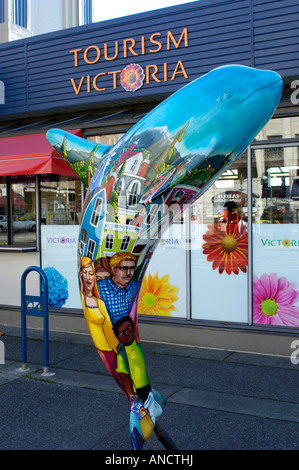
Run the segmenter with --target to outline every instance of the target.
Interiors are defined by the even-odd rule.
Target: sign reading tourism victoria
[[[107,368],[127,397],[130,409],[130,436],[133,449],[142,449],[144,443],[154,431],[166,448],[176,448],[166,432],[161,429],[157,421],[164,408],[166,400],[159,391],[152,388],[144,358],[138,331],[138,313],[147,314],[172,315],[178,296],[178,287],[172,280],[172,271],[181,269],[179,265],[161,266],[161,272],[147,273],[151,258],[161,238],[186,208],[202,195],[221,174],[244,150],[272,115],[281,96],[282,82],[277,73],[233,65],[216,69],[184,87],[158,106],[134,126],[112,147],[102,146],[57,129],[48,130],[47,139],[61,153],[88,188],[84,204],[79,237],[77,264],[78,283],[85,317],[96,348]]]
[[[73,72],[69,83],[77,97],[84,92],[91,93],[100,93],[115,90],[121,87],[127,92],[135,92],[145,85],[153,84],[157,85],[183,77],[189,79],[183,60],[173,61],[173,49],[188,48],[189,42],[188,30],[185,26],[179,33],[173,34],[170,30],[164,33],[158,32],[152,34],[148,37],[144,36],[136,38],[129,38],[101,44],[90,44],[85,47],[79,47],[69,51],[73,60]],[[160,51],[164,51],[166,59],[163,64],[159,66],[153,62],[151,58],[149,63],[141,66],[138,61],[144,62],[144,57],[153,57]],[[130,59],[134,61],[121,68],[117,64],[116,69],[112,70],[114,62]],[[92,71],[96,66],[96,73],[89,72],[79,75],[83,65],[85,70],[90,66]],[[169,64],[167,60],[168,52],[171,59]]]

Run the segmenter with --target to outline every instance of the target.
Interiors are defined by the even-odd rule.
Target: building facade
[[[69,291],[58,305],[53,301],[51,312],[55,327],[60,328],[64,319],[68,328],[82,330],[83,321],[76,281],[71,274],[64,273],[61,259],[71,272],[76,272],[76,250],[84,190],[75,173],[47,143],[45,134],[50,127],[64,129],[103,145],[113,145],[134,124],[150,110],[181,87],[216,67],[233,63],[276,71],[282,76],[284,84],[283,96],[275,114],[248,149],[184,215],[163,237],[148,269],[154,285],[167,291],[171,315],[166,317],[157,300],[155,309],[141,308],[140,315],[141,331],[146,338],[186,344],[286,354],[299,331],[299,282],[297,258],[299,254],[299,104],[298,29],[299,7],[294,0],[204,0],[24,39],[0,45],[2,102],[0,106],[0,299],[2,322],[14,322],[21,304],[20,277],[27,266],[36,265],[61,272],[68,277]],[[125,170],[130,176],[120,190],[136,214],[135,202],[143,186],[142,166],[148,164],[137,153]],[[137,231],[132,227],[132,234],[115,242],[107,230],[102,247],[87,246],[83,237],[80,241],[81,253],[95,248],[106,254],[116,250],[130,250]],[[188,188],[181,187],[168,196],[179,203],[188,204]],[[140,73],[134,84],[127,79],[130,72]],[[129,223],[131,211],[123,211],[124,223]],[[92,217],[100,215],[100,199]],[[36,288],[34,279],[28,288]]]
[[[92,0],[53,0],[49,2],[46,0],[0,0],[0,43],[11,41],[62,29],[92,23],[93,5]]]

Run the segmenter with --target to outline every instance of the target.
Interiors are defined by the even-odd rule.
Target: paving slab
[[[299,423],[299,404],[270,400],[261,399],[230,394],[184,388],[171,396],[168,400],[170,402],[183,404],[235,413],[245,414],[265,418],[269,418]]]

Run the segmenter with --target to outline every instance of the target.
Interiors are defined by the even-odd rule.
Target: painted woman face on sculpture
[[[90,265],[83,267],[81,270],[83,284],[83,288],[86,295],[93,295],[93,291],[95,279],[94,273],[91,265]]]

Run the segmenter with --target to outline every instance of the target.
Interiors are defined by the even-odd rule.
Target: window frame
[[[13,18],[14,24],[15,24],[24,28],[27,29],[28,23],[27,2],[27,0],[14,0],[13,7]]]

